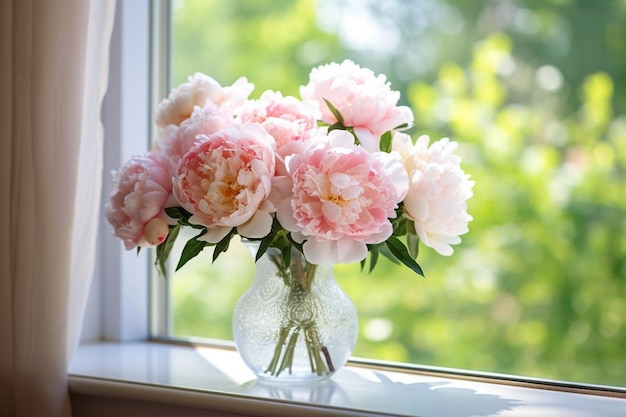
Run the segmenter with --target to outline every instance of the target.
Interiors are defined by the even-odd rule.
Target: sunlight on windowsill
[[[151,342],[105,343],[84,344],[79,347],[70,367],[69,383],[72,394],[141,400],[162,404],[235,412],[247,415],[273,415],[290,410],[306,416],[306,411],[331,413],[335,415],[353,415],[454,416],[463,417],[496,415],[501,416],[556,415],[581,416],[621,416],[626,408],[626,396],[617,393],[605,396],[510,385],[483,380],[479,382],[424,373],[408,372],[398,369],[369,368],[352,363],[339,371],[329,380],[314,384],[286,385],[264,383],[255,379],[235,351],[221,348],[184,346]]]

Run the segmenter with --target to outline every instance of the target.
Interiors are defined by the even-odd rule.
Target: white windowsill
[[[494,382],[476,381],[385,369],[366,368],[350,364],[339,371],[329,381],[307,385],[290,385],[264,384],[257,381],[234,351],[220,348],[184,346],[151,342],[99,343],[81,345],[76,352],[69,371],[70,392],[76,394],[146,401],[153,403],[250,415],[337,415],[360,416],[391,415],[433,417],[444,416],[468,417],[473,416],[566,416],[570,417],[597,416],[623,416],[626,410],[626,398],[621,398],[510,385]]]

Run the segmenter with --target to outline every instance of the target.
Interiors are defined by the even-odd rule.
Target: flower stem
[[[280,374],[283,371],[288,368],[291,375],[292,369],[295,347],[301,329],[298,325],[297,327],[291,329],[292,331],[282,359],[281,364],[276,375]]]
[[[285,265],[278,254],[269,255],[277,267],[279,276],[288,288],[286,304],[286,324],[282,325],[279,331],[277,343],[271,360],[265,372],[273,376],[277,376],[286,371],[293,374],[293,363],[297,344],[301,334],[304,339],[311,369],[311,373],[320,376],[334,372],[335,370],[328,348],[322,343],[315,317],[316,304],[311,298],[311,289],[315,274],[316,266],[307,262],[299,252],[292,255],[289,265]]]
[[[282,354],[281,353],[285,344],[285,342],[289,333],[289,329],[285,327],[281,327],[278,340],[276,345],[272,359],[265,373],[269,373],[274,376],[278,375],[276,372],[276,367],[278,366],[278,362]]]
[[[281,327],[279,334],[279,338],[271,361],[265,372],[273,376],[278,376],[287,369],[290,375],[293,371],[293,363],[296,346],[300,335],[303,334],[312,373],[320,376],[334,372],[335,370],[328,348],[320,343],[318,328],[314,321],[304,325],[291,321],[285,326]]]

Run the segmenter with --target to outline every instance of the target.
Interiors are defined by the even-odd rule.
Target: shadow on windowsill
[[[428,382],[406,383],[393,381],[381,372],[372,373],[376,380],[365,378],[357,373],[344,369],[331,379],[315,383],[297,385],[269,383],[259,380],[250,381],[241,387],[243,392],[248,395],[270,398],[277,400],[341,408],[346,408],[388,414],[427,417],[480,417],[496,415],[520,405],[520,401],[503,398],[497,395],[479,393],[473,389],[446,386],[449,382]]]

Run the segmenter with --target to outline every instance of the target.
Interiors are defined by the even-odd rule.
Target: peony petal
[[[333,265],[343,263],[351,263],[363,260],[367,255],[367,248],[366,244],[347,238],[336,240],[309,239],[303,245],[303,249],[305,256],[310,263],[317,264],[329,264]]]
[[[188,220],[190,224],[194,225],[198,225],[208,227],[213,227],[214,225],[212,221],[201,214],[192,214],[189,218]]]
[[[408,134],[397,132],[393,135],[392,144],[392,151],[398,152],[401,155],[408,155],[413,147],[413,143],[411,138]]]
[[[333,265],[339,263],[338,255],[336,247],[336,241],[323,240],[319,241],[313,238],[306,241],[303,245],[303,252],[308,262],[315,264],[326,264]]]
[[[368,252],[366,244],[346,237],[344,237],[337,242],[337,247],[339,263],[349,263],[358,262],[366,258]]]
[[[381,243],[385,241],[392,235],[393,231],[393,227],[390,223],[386,223],[381,225],[381,231],[377,233],[372,233],[362,239],[361,238],[361,242],[368,244],[376,244]]]
[[[330,201],[322,202],[322,211],[327,220],[333,223],[341,219],[342,214],[342,209],[336,204]]]
[[[269,234],[271,230],[273,221],[273,217],[267,212],[261,211],[257,211],[253,217],[247,222],[237,227],[237,231],[241,236],[249,238],[262,238]]]
[[[453,248],[448,244],[444,242],[434,239],[429,239],[426,241],[421,241],[425,244],[424,245],[432,248],[440,254],[444,256],[449,256],[453,254]]]
[[[212,243],[216,243],[220,242],[223,238],[227,236],[232,229],[231,227],[215,226],[207,229],[207,233],[197,238],[197,240]]]
[[[283,200],[291,198],[293,184],[290,177],[273,177],[271,180],[271,190],[268,199],[272,204],[273,206],[277,207]]]
[[[368,128],[355,127],[354,130],[355,134],[359,141],[362,147],[369,152],[376,152],[380,150],[379,147],[380,146],[379,141],[372,133]]]
[[[253,211],[250,207],[245,209],[240,209],[233,213],[231,213],[226,217],[221,218],[218,222],[226,226],[233,227],[238,227],[247,222],[255,215],[256,211]]]
[[[342,172],[334,172],[330,174],[329,178],[331,183],[336,186],[342,188],[347,187],[350,183],[350,176]]]
[[[343,147],[344,148],[350,148],[355,144],[355,139],[353,135],[349,132],[345,130],[334,130],[329,133],[327,137],[330,142],[332,147],[335,148]],[[322,140],[321,144],[324,145],[324,136],[320,136],[318,140]]]
[[[293,210],[291,206],[291,202],[288,198],[278,204],[276,215],[278,220],[282,227],[289,231],[301,231],[297,224],[297,222],[293,215]]]

